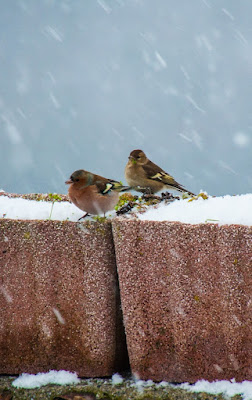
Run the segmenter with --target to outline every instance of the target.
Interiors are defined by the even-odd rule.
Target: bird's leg
[[[91,214],[87,213],[85,214],[77,220],[80,221],[80,220],[85,218],[86,217],[90,215]]]
[[[180,197],[176,196],[175,196],[169,192],[167,190],[166,192],[162,192],[161,195],[161,199],[164,200],[173,200],[178,199],[179,201]]]
[[[151,188],[150,187],[146,187],[144,190],[143,195],[149,195],[153,194]]]
[[[169,203],[175,200],[180,200],[180,197],[178,196],[173,196],[173,194],[169,192],[162,192],[161,195],[161,201],[165,200],[168,201],[169,199]]]
[[[145,200],[147,200],[156,198],[158,197],[154,195],[150,187],[146,187],[144,191],[143,192],[142,198]]]

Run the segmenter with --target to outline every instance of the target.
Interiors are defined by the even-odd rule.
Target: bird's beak
[[[130,156],[128,157],[130,161],[134,164],[136,163],[136,161],[134,157]]]
[[[65,180],[65,184],[69,184],[73,183],[71,179],[70,179],[66,181]]]

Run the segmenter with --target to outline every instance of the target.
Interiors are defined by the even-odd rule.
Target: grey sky
[[[152,160],[175,177],[175,179],[193,192],[203,189],[214,195],[245,193],[252,191],[252,116],[251,103],[252,81],[252,4],[250,0],[117,0],[39,0],[1,1],[0,26],[0,153],[1,176],[0,188],[12,192],[53,192],[66,193],[64,182],[74,170],[83,168],[111,178],[125,181],[124,168],[130,151],[137,148],[143,149]]]

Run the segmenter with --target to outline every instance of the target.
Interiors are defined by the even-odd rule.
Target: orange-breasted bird
[[[176,190],[180,192],[186,192],[191,195],[195,195],[186,189],[176,181],[173,177],[151,161],[150,161],[142,150],[134,150],[129,154],[129,159],[125,168],[125,177],[128,184],[135,190],[140,192],[145,193],[153,194],[161,190],[164,190],[169,188]]]
[[[119,192],[131,189],[127,186],[123,186],[120,182],[97,175],[81,169],[73,172],[69,179],[65,183],[70,185],[68,191],[69,198],[77,207],[86,212],[86,213],[81,219],[90,214],[97,215],[102,213],[105,215],[106,211],[113,210],[119,199]]]

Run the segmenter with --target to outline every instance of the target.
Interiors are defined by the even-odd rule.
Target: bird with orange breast
[[[85,218],[89,214],[97,215],[103,213],[105,217],[105,213],[113,209],[119,200],[119,193],[131,189],[127,186],[123,186],[120,182],[97,175],[81,169],[73,172],[69,179],[65,183],[69,185],[68,194],[72,203],[80,209],[87,213],[79,219]]]
[[[147,194],[153,194],[161,190],[168,189],[168,188],[176,190],[180,192],[186,192],[190,195],[194,196],[194,194],[186,189],[176,181],[173,177],[151,161],[150,161],[142,150],[133,150],[128,157],[129,159],[125,168],[125,176],[127,183],[135,190]]]

